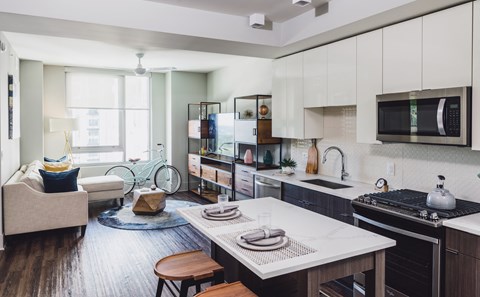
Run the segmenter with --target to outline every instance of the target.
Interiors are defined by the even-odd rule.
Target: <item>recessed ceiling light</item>
[[[311,4],[311,0],[292,0],[292,4],[303,7],[309,4]]]

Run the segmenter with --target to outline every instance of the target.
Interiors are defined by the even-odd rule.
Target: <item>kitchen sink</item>
[[[304,182],[320,186],[332,189],[336,189],[351,188],[352,186],[341,184],[324,180],[320,179],[312,179],[308,180],[302,180],[300,181]]]

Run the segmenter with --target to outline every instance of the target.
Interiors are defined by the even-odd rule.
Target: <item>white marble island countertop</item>
[[[310,268],[360,255],[382,250],[395,245],[395,241],[379,235],[284,202],[274,198],[268,197],[249,200],[229,202],[231,204],[239,205],[239,209],[244,217],[251,218],[246,222],[235,224],[221,224],[214,227],[208,226],[203,218],[199,218],[195,215],[207,206],[202,206],[178,209],[179,213],[198,230],[248,268],[262,279],[266,279],[285,274]],[[225,240],[226,236],[248,230],[257,229],[258,225],[256,219],[259,214],[266,211],[271,213],[271,222],[272,228],[280,228],[286,231],[286,235],[292,240],[311,249],[309,253],[291,258],[283,259],[264,264],[258,264],[248,251],[243,251],[229,241]],[[264,251],[260,253],[272,253],[275,251]]]
[[[443,222],[443,226],[444,226],[462,231],[475,235],[480,236],[480,213],[476,213],[478,214],[473,214],[457,218],[450,219]]]
[[[294,174],[288,175],[280,174],[280,170],[263,170],[261,171],[253,171],[252,173],[258,176],[269,178],[282,182],[325,193],[351,200],[356,198],[361,195],[374,192],[374,187],[373,182],[370,184],[352,181],[342,181],[338,178],[315,174],[308,174],[302,171],[297,170]],[[301,180],[309,180],[311,179],[320,179],[336,183],[352,186],[351,188],[336,189],[332,189],[304,182]]]

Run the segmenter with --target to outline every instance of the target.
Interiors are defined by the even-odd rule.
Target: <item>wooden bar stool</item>
[[[200,284],[207,282],[222,283],[224,278],[224,268],[200,250],[196,250],[175,254],[162,258],[155,264],[154,271],[159,278],[156,297],[161,297],[163,286],[167,280],[173,287],[171,289],[167,282],[167,287],[174,296],[174,289],[180,292],[180,297],[187,297],[188,287],[195,285],[196,287],[196,293],[200,292]],[[181,281],[180,290],[173,281]]]
[[[240,282],[236,282],[228,284],[221,284],[213,286],[208,288],[203,292],[194,296],[197,297],[253,297],[257,296]]]

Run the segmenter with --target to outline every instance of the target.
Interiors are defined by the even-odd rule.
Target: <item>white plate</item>
[[[251,231],[240,234],[236,237],[236,241],[238,245],[244,248],[257,251],[266,251],[275,250],[281,248],[285,246],[289,243],[288,237],[284,236],[278,237],[274,237],[279,239],[278,243],[271,245],[255,245],[251,243],[247,243],[245,240],[241,239],[241,235],[242,236],[251,232]]]
[[[239,209],[235,209],[221,213],[209,214],[206,213],[205,210],[205,208],[203,211],[205,214],[206,215],[210,217],[226,217],[231,216]]]
[[[241,213],[238,209],[234,212],[230,212],[232,213],[228,216],[217,217],[206,215],[204,211],[202,210],[201,209],[201,214],[203,218],[210,220],[218,220],[216,221],[228,220],[240,217],[241,215]]]

